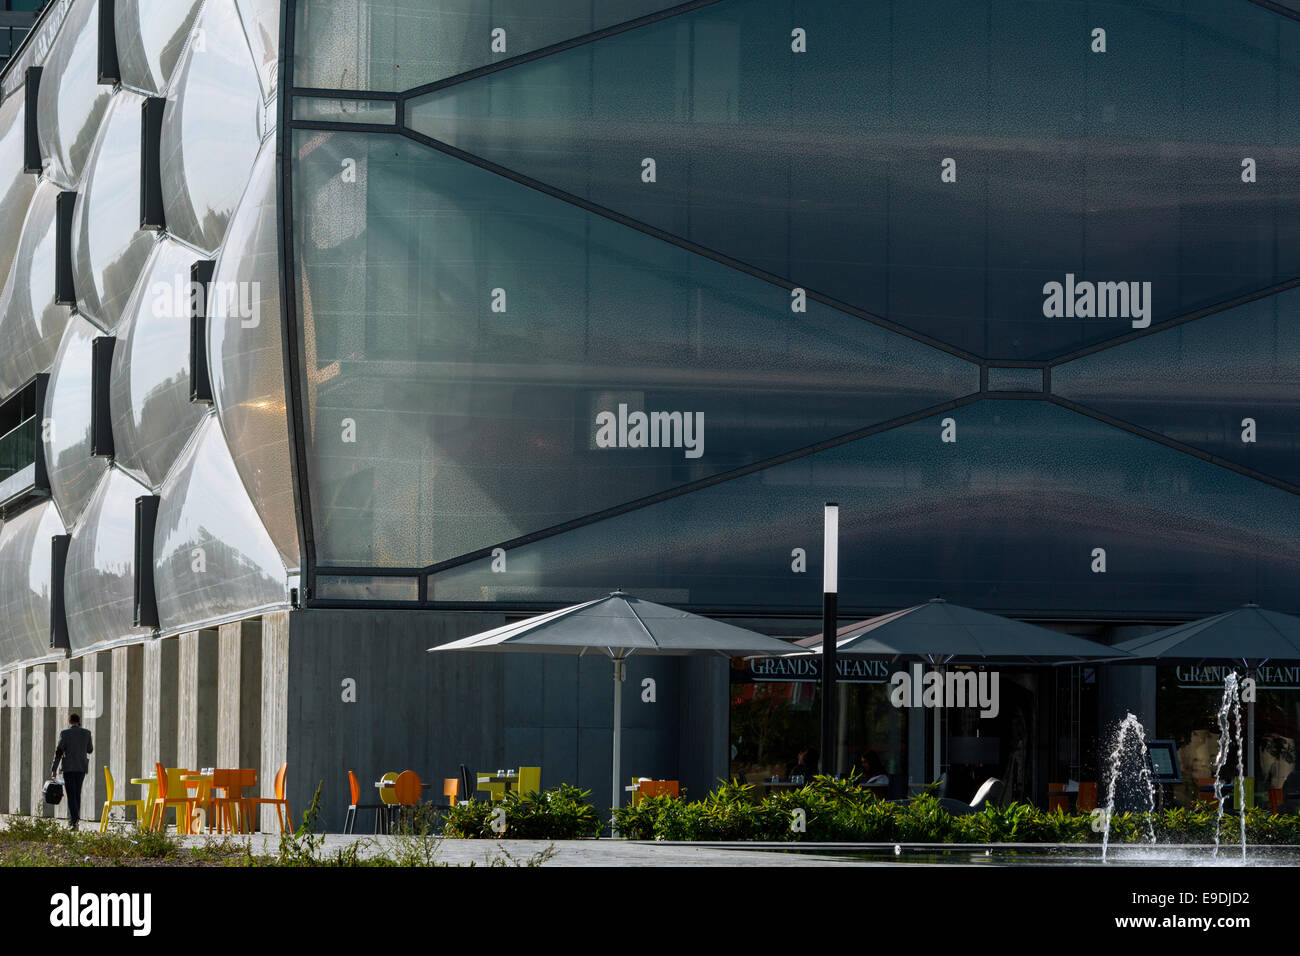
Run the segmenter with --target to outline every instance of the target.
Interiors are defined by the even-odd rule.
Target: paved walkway
[[[506,855],[521,864],[534,855],[552,848],[554,853],[542,866],[799,866],[852,865],[858,862],[821,854],[775,850],[736,850],[705,846],[645,843],[609,839],[569,841],[507,840],[503,841],[448,839],[437,842],[436,861],[456,865],[485,865]],[[396,856],[400,837],[330,834],[325,836],[320,852],[328,856],[360,842],[362,855],[368,856],[381,852]],[[242,843],[251,839],[253,853],[271,855],[278,853],[279,837],[275,834],[258,834],[251,837],[231,837],[233,841]],[[208,837],[181,837],[189,845],[201,845]]]

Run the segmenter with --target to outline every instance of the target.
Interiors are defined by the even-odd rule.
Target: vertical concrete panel
[[[261,747],[259,776],[261,795],[274,795],[274,779],[280,765],[287,760],[288,704],[288,668],[290,627],[288,611],[277,611],[263,616],[261,634],[261,722],[260,733]],[[263,831],[274,832],[278,825],[278,818],[274,807],[264,806],[261,810],[259,824]],[[300,806],[297,811],[301,815],[307,808]],[[295,809],[291,800],[289,810]]]
[[[165,767],[171,765],[161,757],[160,725],[161,709],[161,657],[159,641],[151,641],[142,645],[141,728],[141,752],[147,761],[151,756],[154,760],[163,762]]]
[[[33,683],[29,676],[29,689],[34,692],[28,697],[32,705],[32,732],[29,756],[31,767],[30,797],[33,815],[54,817],[54,809],[44,802],[42,790],[45,781],[49,779],[49,768],[53,758],[57,735],[57,703],[51,699],[51,689],[56,686],[53,678],[56,672],[55,664],[42,664],[32,666],[29,673],[38,679]]]
[[[154,771],[153,757],[143,754],[141,747],[142,731],[143,650],[140,644],[111,649],[110,699],[108,703],[110,718],[110,767],[119,791],[135,798],[141,793],[141,788],[130,784],[130,779],[151,775]]]
[[[262,656],[262,624],[260,619],[243,621],[240,633],[239,730],[238,766],[242,768],[258,768],[261,760]],[[263,783],[259,772],[259,786]]]
[[[181,634],[177,639],[177,763],[201,769],[217,766],[218,717],[217,713],[218,691],[218,632],[215,628]]]
[[[141,750],[146,762],[158,761],[169,767],[182,765],[178,760],[178,693],[179,640],[174,638],[146,642],[142,647],[143,658],[142,675],[142,729]],[[183,765],[196,770],[190,763]]]
[[[11,713],[14,709],[12,705],[12,695],[11,676],[9,672],[0,671],[0,813],[11,812],[9,808],[10,750],[9,746]]]
[[[242,637],[242,622],[220,625],[218,640],[217,701],[217,715],[218,733],[216,766],[228,768],[238,767],[240,754],[240,692]]]
[[[49,665],[48,706],[53,712],[49,727],[50,736],[46,742],[51,761],[57,744],[58,735],[68,724],[68,717],[74,711],[79,713],[80,699],[80,671],[78,667],[75,683],[73,679],[72,663],[68,658]],[[51,814],[56,818],[65,820],[69,817],[66,795],[64,800],[56,806],[51,808]]]
[[[108,683],[105,664],[110,656],[106,653],[90,653],[73,662],[73,667],[81,669],[81,699],[79,703],[82,726],[91,732],[94,751],[90,763],[90,769],[83,788],[82,807],[83,818],[91,819],[97,818],[105,796],[103,790],[103,768],[109,760],[109,743],[106,735],[102,733],[109,726],[106,712]],[[119,795],[115,795],[117,799],[124,799]]]
[[[8,808],[10,813],[23,814],[30,812],[30,773],[31,765],[27,755],[31,740],[32,713],[25,703],[27,668],[16,668],[9,672],[14,704],[10,718],[8,744],[10,775],[8,781]]]

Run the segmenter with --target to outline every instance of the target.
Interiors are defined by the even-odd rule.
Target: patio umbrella
[[[782,655],[791,649],[789,643],[701,616],[641,600],[618,590],[603,598],[554,611],[431,648],[429,652],[464,651],[531,653],[607,654],[612,660],[614,677],[612,807],[620,805],[621,747],[621,685],[625,677],[627,659],[636,653],[673,656],[710,655],[725,657]]]
[[[953,660],[992,659],[1035,663],[1050,662],[1083,662],[1125,659],[1130,656],[1126,652],[1082,638],[950,603],[935,597],[926,603],[846,625],[837,630],[836,653],[888,657],[918,657],[941,663]],[[820,653],[821,634],[796,642],[814,653]]]
[[[1135,660],[1198,663],[1208,661],[1233,662],[1240,660],[1249,674],[1268,660],[1300,661],[1300,618],[1248,604],[1242,607],[1203,619],[1182,624],[1115,645],[1131,654]],[[1248,719],[1247,776],[1254,777],[1255,701],[1247,701]]]
[[[846,625],[837,630],[836,654],[902,658],[923,658],[937,665],[955,660],[993,660],[1067,663],[1124,659],[1128,654],[1092,641],[950,603],[938,597],[926,603]],[[821,634],[795,642],[814,654],[821,654]],[[941,747],[941,730],[936,718],[933,743],[936,768]]]

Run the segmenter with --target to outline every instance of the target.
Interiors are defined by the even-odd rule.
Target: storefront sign
[[[781,658],[770,657],[751,660],[743,676],[736,675],[740,680],[794,682],[819,681],[821,676],[821,657],[803,657]],[[883,683],[888,680],[891,669],[889,662],[845,656],[840,656],[836,662],[837,681],[851,683]]]
[[[1234,671],[1241,673],[1243,669],[1240,665],[1215,665],[1211,666],[1179,666],[1174,669],[1178,687],[1189,689],[1221,689],[1228,674]],[[1255,668],[1254,676],[1260,690],[1300,690],[1300,665],[1265,665]]]

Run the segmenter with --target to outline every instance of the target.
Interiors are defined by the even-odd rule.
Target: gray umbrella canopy
[[[1253,677],[1255,665],[1268,660],[1300,660],[1300,618],[1248,604],[1242,607],[1203,619],[1172,627],[1117,645],[1132,654],[1135,661],[1152,660],[1196,662],[1205,661],[1241,661]],[[1247,703],[1248,723],[1246,757],[1247,776],[1253,778],[1255,771],[1255,701],[1252,697]]]
[[[554,611],[432,648],[430,652],[455,651],[557,653],[578,654],[605,652],[614,662],[612,807],[620,806],[621,745],[621,685],[626,675],[626,659],[634,654],[673,655],[714,655],[724,657],[778,655],[790,652],[789,643],[694,614],[639,600],[618,590],[604,598]]]
[[[1196,662],[1206,660],[1225,661],[1300,660],[1300,618],[1248,604],[1242,607],[1207,618],[1172,627],[1116,645],[1139,659]]]
[[[725,657],[784,654],[790,650],[789,643],[694,614],[650,602],[616,591],[607,597],[554,611],[429,649],[433,651],[466,650],[502,652],[577,653],[603,652],[617,660],[639,653],[666,655],[716,655]]]
[[[1032,662],[1072,662],[1126,659],[1128,653],[1089,640],[954,604],[936,598],[926,603],[847,625],[837,630],[836,653],[890,657],[928,657],[935,661],[993,659]],[[822,636],[818,635],[797,643],[819,654]]]

